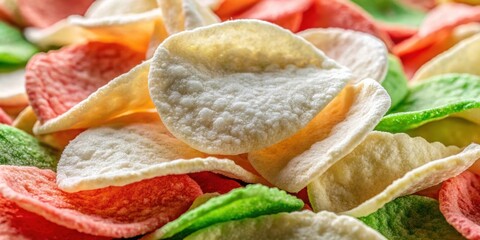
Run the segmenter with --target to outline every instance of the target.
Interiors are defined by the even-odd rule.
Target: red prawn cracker
[[[83,15],[94,1],[95,0],[17,0],[19,11],[22,17],[29,26],[44,28],[50,26],[59,21],[71,15]]]
[[[350,2],[345,0],[313,0],[312,6],[304,13],[302,23],[299,31],[311,28],[324,28],[333,27],[353,30],[368,33],[384,41],[389,49],[392,45],[392,41],[386,32],[380,28],[380,27],[364,10]]]
[[[144,58],[144,54],[132,50],[125,46],[114,43],[89,42],[85,44],[66,47],[56,51],[52,51],[35,55],[28,63],[26,69],[26,90],[31,105],[41,123],[54,118],[68,110],[114,78],[128,71],[141,62]]]
[[[480,176],[476,175],[473,173],[466,171],[460,175],[444,182],[439,193],[439,199],[440,209],[449,224],[453,226],[461,234],[468,239],[480,239]]]
[[[257,19],[267,21],[276,24],[293,32],[295,32],[299,29],[304,12],[312,5],[313,1],[311,0],[298,0],[294,1],[288,0],[264,0],[261,1],[242,13],[233,17],[235,19]]]
[[[451,33],[455,27],[464,24],[477,21],[480,21],[480,6],[471,6],[463,4],[453,3],[446,4],[443,4],[430,11],[423,22],[418,31],[418,33],[411,38],[397,45],[393,48],[393,52],[397,55],[401,57],[403,56],[433,45],[443,35]]]
[[[25,210],[19,207],[13,202],[6,199],[0,195],[0,239],[54,239],[87,240],[93,240],[110,239],[108,238],[89,235],[55,224],[36,214]]]
[[[235,15],[243,11],[244,11],[255,4],[262,0],[223,0],[219,7],[215,10],[215,14],[219,16],[222,20],[228,20],[232,18]]]
[[[143,234],[158,228],[175,219],[187,210],[196,198],[203,193],[197,183],[186,175],[172,175],[145,180],[121,187],[109,187],[101,189],[71,193],[64,192],[57,188],[55,172],[48,170],[43,170],[33,167],[0,166],[0,194],[22,208],[40,215],[52,222],[87,234],[117,238],[126,237],[131,237]]]
[[[192,173],[188,175],[197,182],[201,188],[204,193],[212,193],[216,192],[221,194],[225,194],[234,189],[242,187],[242,185],[236,181],[222,176],[211,172],[206,171],[204,172]]]
[[[4,112],[2,108],[0,108],[0,124],[5,124],[10,125],[12,124],[12,120],[9,115],[8,115]]]

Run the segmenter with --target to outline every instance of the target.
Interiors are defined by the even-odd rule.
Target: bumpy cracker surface
[[[377,124],[390,106],[389,96],[380,84],[371,79],[367,79],[355,85],[349,85],[323,110],[306,126],[292,136],[267,148],[248,153],[249,160],[258,172],[271,183],[291,192],[298,192],[314,179],[355,148]]]
[[[32,167],[0,166],[0,194],[20,207],[44,217],[51,222],[88,234],[120,238],[125,237],[132,237],[149,232],[171,221],[187,210],[196,197],[200,196],[202,192],[198,185],[186,175],[168,176],[156,178],[132,184],[122,187],[111,187],[93,191],[84,191],[77,193],[66,193],[57,188],[55,181],[55,173],[49,170],[42,170]]]
[[[57,182],[61,189],[68,192],[100,188],[110,186],[120,186],[150,178],[174,174],[182,174],[206,171],[211,171],[240,179],[247,182],[260,182],[259,177],[242,168],[231,159],[211,157],[190,147],[172,136],[159,120],[153,119],[149,121],[142,120],[143,123],[134,123],[125,125],[95,128],[89,129],[81,134],[66,147],[59,162]]]
[[[411,194],[418,191],[435,185],[466,170],[480,157],[480,145],[473,144],[461,152],[457,147],[446,147],[439,143],[429,143],[421,138],[411,138],[405,134],[392,134],[380,132],[372,132],[358,147],[316,179],[308,186],[309,196],[312,206],[316,211],[325,210],[344,213],[355,216],[364,216],[374,212],[385,204],[399,196]]]
[[[260,149],[275,143],[291,135],[301,129],[319,113],[341,90],[352,77],[349,70],[337,64],[304,40],[283,29],[268,23],[254,20],[231,21],[177,34],[164,41],[158,48],[152,61],[149,78],[149,87],[152,98],[166,127],[178,138],[195,148],[208,153],[233,155]]]

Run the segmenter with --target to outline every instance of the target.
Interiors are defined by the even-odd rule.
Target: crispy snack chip
[[[45,168],[55,170],[57,164],[58,158],[57,154],[54,150],[39,143],[39,141],[32,136],[18,129],[6,125],[0,124],[0,165],[32,166],[35,166],[39,168]]]
[[[325,53],[329,57],[341,64],[351,69],[356,78],[356,82],[369,78],[382,82],[386,76],[388,65],[387,57],[388,51],[384,43],[371,35],[360,32],[335,28],[329,28],[325,29],[320,28],[307,30],[297,34],[310,42]]]
[[[313,0],[312,6],[306,11],[304,13],[300,30],[304,30],[312,28],[326,28],[330,27],[348,29],[368,33],[382,40],[390,49],[392,42],[387,33],[379,26],[375,22],[364,10],[349,1],[341,0]]]
[[[193,147],[207,153],[234,155],[260,149],[273,144],[293,134],[302,128],[318,114],[341,90],[351,78],[350,71],[334,62],[306,41],[281,28],[269,23],[253,20],[237,20],[213,25],[190,31],[183,32],[170,37],[159,46],[152,61],[149,78],[150,94],[165,125],[176,137]]]
[[[26,70],[26,89],[32,107],[41,123],[54,119],[68,110],[86,98],[91,94],[114,78],[130,69],[142,61],[143,55],[124,46],[110,43],[92,42],[83,45],[79,45],[63,48],[57,51],[51,51],[45,54],[37,54],[29,63]]]
[[[426,123],[452,116],[461,117],[475,123],[480,124],[480,118],[478,113],[480,106],[480,102],[478,98],[480,94],[480,76],[465,74],[447,74],[433,77],[418,84],[413,86],[405,99],[387,115],[381,120],[376,129],[381,131],[400,132],[416,128]]]
[[[309,211],[301,211],[303,212],[282,213],[226,222],[211,226],[196,232],[185,238],[185,240],[198,240],[202,239],[223,240],[258,239],[275,239],[279,240],[300,239],[307,239],[328,240],[333,239],[354,240],[361,239],[384,240],[384,237],[358,220],[348,216],[339,216],[329,212],[314,213]]]
[[[440,211],[438,201],[427,197],[417,196],[412,195],[399,198],[394,200],[375,212],[367,216],[359,218],[366,224],[379,232],[388,239],[421,239],[425,240],[448,239],[461,239],[461,235],[451,226],[449,225]]]
[[[23,19],[28,25],[42,28],[47,27],[71,15],[83,15],[89,7],[94,1],[94,0],[48,0],[39,1],[37,0],[17,0],[19,11]]]
[[[398,58],[394,55],[388,55],[388,70],[384,80],[383,79],[382,85],[388,93],[391,99],[391,105],[390,109],[393,109],[401,103],[403,99],[407,96],[409,90],[408,88],[407,79],[402,68],[402,64]]]
[[[118,238],[136,236],[153,230],[176,218],[188,209],[194,199],[202,194],[201,190],[197,184],[186,175],[160,177],[132,184],[122,187],[112,187],[91,191],[84,191],[77,193],[66,193],[57,188],[55,181],[55,173],[49,170],[43,170],[31,167],[0,166],[0,194],[20,207],[41,216],[54,223],[88,234]]]
[[[439,194],[440,209],[449,224],[450,224],[467,239],[480,239],[480,228],[478,210],[478,205],[480,202],[480,198],[479,194],[480,190],[480,177],[470,172],[466,171],[460,175],[448,180],[443,184]]]
[[[47,220],[41,216],[18,207],[15,203],[5,198],[0,195],[0,238],[5,239],[60,239],[83,240],[107,240],[107,238],[89,235],[58,225]]]
[[[24,106],[28,105],[28,100],[25,89],[25,77],[24,79],[25,72],[24,68],[10,72],[2,73],[0,70],[0,106],[12,107],[19,106]]]
[[[43,48],[51,46],[61,46],[90,41],[113,42],[122,44],[141,52],[145,52],[148,47],[155,23],[162,20],[160,11],[155,0],[101,0],[95,2],[87,11],[85,17],[77,16],[73,16],[58,22],[47,28],[42,29],[30,28],[25,31],[25,35],[30,41]]]
[[[168,34],[172,35],[186,30],[192,30],[198,27],[206,26],[212,24],[220,22],[220,19],[209,9],[204,6],[199,4],[196,0],[164,0],[158,2],[163,15],[165,27],[168,33]]]
[[[423,81],[437,75],[452,73],[466,73],[476,75],[480,75],[480,69],[477,67],[480,63],[480,32],[474,36],[460,42],[452,48],[434,58],[421,67],[414,76],[412,80],[415,81]]]
[[[129,70],[130,71],[119,76],[110,81],[104,86],[95,91],[88,97],[57,117],[42,124],[37,123],[33,130],[37,134],[44,134],[71,129],[82,129],[97,126],[105,123],[113,119],[129,113],[149,111],[155,107],[149,96],[147,78],[150,65],[150,61],[146,61]]]
[[[26,41],[23,37],[20,31],[12,26],[0,21],[0,36],[2,36],[0,39],[0,73],[13,70],[20,67],[23,67],[27,62],[38,50],[35,46]]]
[[[235,161],[229,159],[210,156],[191,148],[171,135],[159,120],[158,118],[142,123],[138,123],[116,126],[108,126],[89,129],[81,134],[66,147],[59,162],[57,182],[60,189],[70,192],[95,189],[110,186],[120,186],[159,176],[175,174],[184,174],[205,171],[212,171],[249,182],[261,182],[259,178],[235,163]]]
[[[377,124],[390,106],[390,99],[385,90],[374,80],[368,79],[354,85],[349,85],[323,110],[305,127],[290,137],[278,143],[263,149],[249,153],[248,158],[257,171],[265,178],[274,185],[291,192],[298,192],[310,182],[327,170],[331,166],[355,148]]]
[[[379,132],[372,132],[362,143],[345,157],[339,161],[311,183],[308,187],[309,196],[312,206],[315,211],[327,210],[336,212],[340,212],[357,217],[364,216],[374,212],[397,197],[414,193],[420,190],[436,185],[449,178],[458,175],[474,164],[476,160],[480,158],[480,145],[472,144],[462,151],[454,146],[446,147],[439,143],[429,143],[421,138],[411,138],[405,134],[394,134]]]
[[[262,0],[251,7],[245,11],[233,16],[233,19],[256,19],[270,22],[280,26],[294,32],[298,31],[303,18],[303,14],[312,4],[312,0],[298,0],[294,1],[286,0]]]
[[[219,223],[248,218],[252,218],[264,215],[273,214],[283,212],[290,212],[300,210],[303,206],[303,202],[295,197],[290,195],[285,192],[275,188],[271,188],[261,185],[248,185],[247,187],[235,189],[228,193],[220,196],[209,199],[207,202],[192,210],[187,212],[174,221],[170,222],[163,227],[144,237],[143,240],[162,239],[170,238],[177,239],[181,239],[203,228]]]

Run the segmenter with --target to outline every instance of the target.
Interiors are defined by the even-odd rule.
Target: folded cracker
[[[37,123],[34,129],[35,134],[43,134],[70,129],[77,129],[86,128],[99,125],[108,121],[113,118],[132,112],[139,112],[153,109],[154,105],[149,96],[147,78],[150,65],[150,61],[147,61],[133,68],[128,72],[117,77],[104,86],[98,89],[85,99],[54,119],[47,121],[43,124]]]
[[[144,119],[135,123],[89,129],[81,134],[69,144],[63,152],[58,167],[57,185],[64,191],[72,192],[95,189],[110,186],[121,186],[146,179],[173,174],[184,174],[205,171],[211,171],[248,182],[260,182],[259,177],[238,165],[232,160],[224,158],[209,156],[192,148],[173,137],[159,120],[157,115],[156,119],[146,120]]]
[[[89,191],[84,191],[77,193],[66,193],[57,188],[55,181],[55,173],[51,171],[30,167],[0,166],[0,195],[13,202],[24,209],[42,216],[53,223],[85,233],[94,235],[118,238],[127,237],[132,237],[146,233],[160,227],[176,218],[186,211],[195,199],[202,194],[200,187],[190,178],[186,175],[166,176],[143,181],[122,187],[112,187]]]
[[[203,204],[192,210],[187,212],[174,221],[170,222],[161,228],[143,238],[143,240],[166,239],[182,239],[194,232],[219,223],[248,218],[253,218],[264,215],[274,214],[282,212],[290,212],[300,210],[304,205],[302,201],[294,196],[290,195],[284,191],[275,188],[271,188],[258,184],[249,185],[244,188],[235,189],[226,194],[221,195],[210,199]]]
[[[264,148],[290,136],[302,128],[318,114],[341,90],[351,78],[350,71],[334,62],[306,41],[281,28],[266,22],[251,20],[237,20],[209,26],[171,36],[160,45],[153,58],[149,78],[149,87],[152,99],[166,127],[178,138],[192,147],[208,153],[234,155]]]
[[[397,132],[401,132],[416,128],[426,123],[450,117],[460,117],[480,125],[480,99],[478,98],[480,94],[480,76],[465,74],[445,74],[433,77],[411,87],[409,93],[403,101],[381,120],[376,129],[382,131]]]
[[[0,229],[0,238],[5,239],[58,239],[81,240],[108,240],[109,238],[95,236],[86,234],[58,225],[47,220],[43,217],[34,213],[28,211],[21,208],[13,202],[4,198],[4,197],[0,195],[0,220],[1,224]]]
[[[248,158],[257,171],[266,179],[274,185],[291,192],[298,192],[314,179],[325,171],[337,161],[341,159],[356,147],[378,123],[390,106],[390,98],[384,89],[374,80],[368,79],[354,85],[349,85],[323,110],[306,126],[292,136],[278,143],[263,149],[249,153]]]
[[[420,190],[436,185],[449,178],[457,175],[464,171],[480,158],[480,145],[472,144],[462,151],[458,148],[453,146],[447,147],[439,143],[429,143],[421,138],[411,138],[405,134],[393,134],[381,132],[372,132],[359,146],[317,178],[308,186],[309,196],[314,211],[328,210],[358,217],[370,214],[397,197],[414,193]]]
[[[72,16],[53,25],[44,29],[28,28],[25,33],[27,39],[39,46],[44,47],[59,45],[66,45],[90,41],[117,42],[128,46],[136,50],[145,52],[148,46],[154,28],[155,22],[162,21],[161,14],[155,0],[104,0],[100,1],[96,1],[87,11],[84,17],[78,16]]]
[[[49,120],[54,120],[60,115],[64,113],[76,105],[98,89],[108,83],[113,79],[126,72],[138,64],[143,60],[144,55],[125,46],[114,43],[90,42],[85,44],[66,47],[46,53],[37,54],[28,63],[25,76],[26,82],[25,87],[31,105],[39,120],[42,124]]]
[[[10,72],[0,73],[0,106],[23,106],[28,105],[28,99],[25,90],[25,77],[24,79],[25,72],[24,68]]]
[[[303,212],[282,213],[251,218],[217,224],[196,232],[185,238],[187,240],[205,239],[224,240],[257,239],[276,239],[280,240],[299,239],[312,239],[324,240],[337,239],[352,240],[363,239],[380,240],[387,239],[377,232],[353,217],[336,215],[333,213],[324,211],[319,213],[315,213],[308,211],[301,211]]]
[[[390,109],[394,108],[400,104],[407,95],[409,90],[408,89],[408,81],[406,76],[402,67],[402,63],[400,61],[396,56],[389,54],[388,59],[388,70],[384,80],[383,79],[382,85],[388,93],[391,99],[391,104]]]
[[[449,73],[466,73],[476,75],[480,75],[480,69],[478,66],[480,63],[480,33],[460,42],[450,49],[432,59],[424,65],[417,71],[412,80],[415,81],[422,81],[434,76]]]
[[[357,82],[367,78],[371,78],[379,82],[383,81],[387,73],[388,65],[387,59],[388,51],[384,43],[371,35],[360,32],[335,28],[320,28],[307,30],[297,34],[303,37],[325,53],[329,57],[341,64],[351,69],[356,78]]]

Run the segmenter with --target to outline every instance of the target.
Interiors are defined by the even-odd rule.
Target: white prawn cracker
[[[272,24],[255,20],[237,20],[208,26],[176,34],[165,40],[158,48],[153,58],[149,78],[150,94],[165,125],[176,137],[194,148],[207,153],[233,155],[261,149],[287,138],[302,128],[309,122],[341,91],[352,76],[349,70],[330,59],[308,42],[286,30]]]
[[[192,30],[196,28],[220,22],[220,19],[207,7],[200,4],[195,0],[158,0],[158,4],[163,16],[163,22],[158,21],[155,26],[154,32],[150,41],[147,57],[151,57],[160,43],[167,37],[176,33],[187,30]]]
[[[102,87],[97,90],[88,97],[64,113],[55,118],[49,120],[42,124],[37,122],[33,130],[35,134],[45,134],[64,130],[75,129],[81,129],[99,125],[119,116],[129,113],[147,111],[155,108],[149,96],[148,87],[148,73],[151,62],[147,61],[136,66],[128,72],[117,77]]]
[[[328,240],[332,239],[355,240],[359,239],[382,240],[387,240],[383,236],[357,219],[347,216],[340,216],[330,212],[322,211],[324,212],[315,213],[308,211],[300,212],[282,213],[226,222],[216,224],[200,230],[185,238],[187,240],[207,239],[226,240],[259,239],[271,239],[284,240],[295,239],[309,239]]]
[[[422,138],[412,138],[405,134],[393,134],[382,132],[372,132],[358,147],[330,168],[323,174],[308,185],[309,198],[315,211],[326,210],[351,215],[356,217],[365,216],[375,211],[395,198],[416,192],[438,184],[465,171],[480,158],[480,145],[472,144],[463,150],[455,146],[446,147],[439,143],[429,143]]]
[[[304,188],[309,183],[324,172],[337,161],[341,159],[356,147],[375,127],[390,107],[390,97],[380,84],[370,78],[354,85],[349,85],[324,109],[305,127],[290,137],[278,143],[263,149],[249,153],[248,158],[254,167],[263,177],[276,186],[291,192],[297,192]]]
[[[450,49],[432,59],[420,68],[413,77],[412,81],[421,81],[437,75],[451,73],[466,73],[474,75],[480,75],[480,68],[478,67],[480,63],[480,33],[479,33],[460,42]]]
[[[28,100],[25,89],[25,69],[20,69],[10,72],[0,73],[0,106],[19,106],[28,105]]]
[[[206,171],[210,171],[248,182],[262,182],[259,177],[243,168],[231,159],[213,157],[191,148],[171,135],[158,118],[158,114],[154,113],[157,117],[157,121],[144,121],[128,124],[118,124],[90,129],[82,133],[69,144],[63,152],[57,168],[57,184],[63,190],[69,192],[97,189],[109,186],[123,186],[135,182],[160,176]]]
[[[117,42],[128,46],[138,51],[146,51],[156,22],[162,22],[161,13],[155,0],[101,0],[94,3],[88,10],[84,16],[71,16],[45,29],[30,28],[26,30],[25,34],[27,39],[32,42],[41,47],[45,47],[62,45],[67,45],[90,41]]]
[[[382,82],[387,74],[388,64],[388,51],[384,43],[380,40],[371,35],[360,32],[349,30],[334,28],[320,28],[316,29],[310,29],[297,34],[310,42],[325,53],[329,57],[341,64],[351,69],[355,77],[357,82],[367,78],[372,78],[378,82]]]

